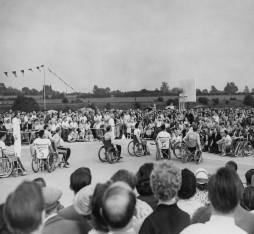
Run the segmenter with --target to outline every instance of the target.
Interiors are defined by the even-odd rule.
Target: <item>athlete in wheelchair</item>
[[[163,124],[160,126],[161,130],[158,134],[155,141],[156,145],[156,160],[163,159],[171,159],[171,135],[166,131],[166,127],[165,124]]]
[[[14,152],[8,152],[6,149],[5,141],[6,139],[6,133],[4,132],[0,132],[0,178],[4,178],[9,177],[12,173],[15,177],[19,175],[19,172],[21,172],[21,175],[26,175],[26,171],[23,166],[20,160],[15,154]]]
[[[32,146],[31,144],[32,164],[32,169],[36,174],[41,168],[41,170],[46,169],[49,173],[53,171],[55,168],[55,162],[56,154],[53,149],[51,145],[51,141],[49,139],[45,138],[44,137],[44,130],[40,130],[38,134],[39,134],[39,137],[34,140]]]
[[[140,124],[138,121],[135,125],[135,127],[133,135],[133,151],[136,156],[149,155],[150,155],[150,153],[149,149],[147,145],[147,141],[143,139],[141,139],[141,130],[139,128]]]
[[[111,164],[112,164],[119,161],[122,157],[121,156],[121,146],[117,144],[114,143],[114,135],[112,132],[112,128],[110,125],[106,127],[106,132],[103,138],[102,139],[103,145],[100,149],[98,155],[100,160],[103,162],[107,161],[108,162]]]
[[[202,151],[200,139],[200,135],[197,132],[198,128],[196,124],[194,124],[192,128],[193,130],[194,131],[189,131],[185,137],[183,139],[184,143],[182,146],[182,158],[181,158],[183,163],[191,161],[193,161],[197,164],[201,163],[203,159],[202,156]]]

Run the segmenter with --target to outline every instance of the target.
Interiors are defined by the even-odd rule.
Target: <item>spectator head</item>
[[[74,191],[74,195],[75,194],[81,189],[86,186],[91,184],[91,180],[92,178],[91,174],[90,169],[85,167],[80,167],[82,168],[79,168],[72,173],[70,177],[70,189]]]
[[[119,170],[111,177],[111,179],[114,183],[115,182],[121,181],[127,183],[134,191],[134,189],[136,185],[136,177],[133,173],[123,169]]]
[[[153,163],[146,163],[140,167],[136,175],[137,181],[136,188],[138,192],[141,196],[144,196],[153,194],[150,183],[150,176],[154,166]]]
[[[166,130],[166,127],[164,123],[163,125],[162,123],[161,128],[162,131]]]
[[[254,174],[254,169],[249,169],[245,174],[245,175],[247,186],[250,186],[251,184],[251,179]]]
[[[242,195],[242,184],[239,177],[236,172],[231,169],[223,167],[218,170],[210,179],[208,185],[208,193],[209,199],[214,210],[217,212],[225,214],[233,212],[236,207],[238,204]]]
[[[6,137],[6,132],[0,132],[0,139],[3,141],[5,141]]]
[[[197,124],[193,123],[195,124],[192,124],[193,131],[196,132],[198,128]]]
[[[186,168],[181,171],[182,179],[181,187],[179,191],[178,192],[178,197],[183,200],[188,199],[194,196],[196,192],[196,178],[193,172],[192,172],[188,169]]]
[[[134,214],[136,203],[136,197],[129,185],[124,182],[117,182],[113,184],[112,184],[106,191],[103,197],[102,208],[102,213],[104,218],[108,225],[111,230],[117,230],[122,229],[127,227],[131,220]]]
[[[225,166],[226,167],[232,169],[236,172],[237,172],[238,167],[236,162],[232,161],[228,161]]]
[[[34,178],[33,182],[37,183],[41,188],[46,187],[46,183],[44,179],[40,177],[35,179]]]
[[[44,207],[46,212],[46,216],[48,216],[52,214],[57,213],[58,208],[60,204],[59,201],[62,195],[62,192],[58,189],[53,188],[49,187],[46,187],[42,188],[42,191],[44,199]]]
[[[246,210],[250,211],[254,210],[254,188],[253,186],[249,186],[245,188],[243,193],[242,204]]]
[[[43,138],[44,134],[44,130],[40,130],[38,133],[39,137],[42,138]]]
[[[106,233],[109,232],[107,224],[102,216],[101,212],[102,206],[103,197],[105,192],[109,187],[112,183],[113,182],[106,182],[108,183],[101,184],[97,184],[94,191],[93,195],[91,199],[91,205],[92,221],[92,225],[95,229],[96,230],[101,231]]]
[[[88,185],[80,190],[79,191],[75,196],[74,199],[74,208],[75,210],[78,214],[86,216],[91,214],[91,207],[90,205],[92,196],[94,192],[94,188],[92,185]]]
[[[209,221],[211,216],[211,207],[209,206],[204,206],[199,208],[198,208],[195,213],[194,213],[192,218],[191,220],[191,224],[201,223],[205,223]]]
[[[195,173],[196,180],[197,184],[197,188],[202,191],[207,190],[207,185],[209,180],[209,176],[207,171],[205,169],[201,168],[199,168]]]
[[[106,128],[106,132],[112,131],[111,130],[111,126],[109,124]]]
[[[4,215],[6,223],[9,229],[12,233],[27,234],[32,233],[38,230],[41,230],[43,226],[43,222],[45,214],[44,211],[44,205],[43,207],[44,202],[42,192],[40,186],[33,182],[29,182],[27,181],[20,184],[13,193],[12,193],[7,197],[6,202],[4,206]]]
[[[11,233],[8,229],[6,223],[4,219],[4,204],[1,204],[0,207],[0,233],[3,234],[11,234]]]
[[[177,193],[181,186],[182,177],[181,176],[181,171],[176,167],[174,165],[171,161],[165,160],[164,160],[155,164],[152,172],[150,178],[151,187],[155,197],[159,200],[163,201],[167,201],[173,199],[177,194]]]

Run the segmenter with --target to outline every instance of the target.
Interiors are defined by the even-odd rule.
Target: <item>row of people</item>
[[[254,217],[254,169],[250,169],[246,174],[247,187],[243,188],[242,182],[237,174],[237,165],[234,161],[229,162],[222,168],[218,169],[216,173],[210,176],[205,169],[200,168],[194,173],[187,169],[179,170],[171,161],[165,160],[154,164],[148,163],[141,166],[136,175],[127,170],[120,170],[113,174],[108,182],[104,183],[93,184],[90,168],[79,168],[70,175],[70,188],[74,193],[73,204],[67,207],[63,207],[60,201],[62,193],[58,188],[47,187],[46,182],[41,178],[36,179],[32,182],[27,181],[18,186],[15,191],[8,196],[5,203],[0,206],[0,229],[2,234],[19,233],[34,234],[63,233],[84,233],[129,233],[133,234],[180,233],[254,233],[253,223]],[[135,195],[135,188],[139,195]]]

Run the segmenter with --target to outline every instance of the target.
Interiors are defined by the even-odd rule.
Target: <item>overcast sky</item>
[[[109,87],[113,90],[139,90],[143,88],[152,89],[159,88],[162,81],[168,81],[170,88],[179,86],[179,79],[196,79],[197,88],[210,90],[210,86],[214,85],[219,89],[223,89],[228,81],[234,81],[242,91],[245,85],[254,89],[254,0],[248,0],[83,0],[0,0],[0,81],[10,86],[20,89],[25,86],[32,88],[41,89],[43,82],[43,74],[38,71],[33,72],[26,70],[44,64],[50,68],[77,91],[84,92],[92,91],[94,85],[101,87]],[[55,90],[65,91],[64,85],[46,69],[46,83],[52,85]],[[17,79],[10,72],[7,79],[3,72],[17,71],[25,68],[25,77],[19,71]]]

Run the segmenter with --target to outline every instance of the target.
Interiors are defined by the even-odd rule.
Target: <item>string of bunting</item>
[[[60,77],[54,72],[49,68],[48,69],[50,73],[51,73],[56,77],[67,86],[75,92],[75,90],[68,84]]]
[[[17,79],[18,77],[18,75],[20,72],[23,77],[25,73],[25,71],[30,71],[32,72],[37,69],[38,70],[41,72],[41,68],[45,67],[43,66],[45,65],[42,65],[38,66],[34,68],[23,69],[16,71],[12,71],[4,72],[5,76],[8,77],[11,75],[14,75]]]
[[[42,65],[38,66],[34,68],[22,69],[23,70],[13,71],[3,72],[7,78],[8,77],[11,75],[14,75],[17,79],[18,77],[18,76],[19,71],[22,75],[23,77],[25,73],[25,71],[27,71],[34,72],[32,71],[37,70],[41,72],[41,68],[45,67],[43,66],[45,65]],[[60,77],[54,72],[49,68],[48,67],[49,72],[53,74],[55,76],[62,82],[71,89],[75,92],[75,90]]]

